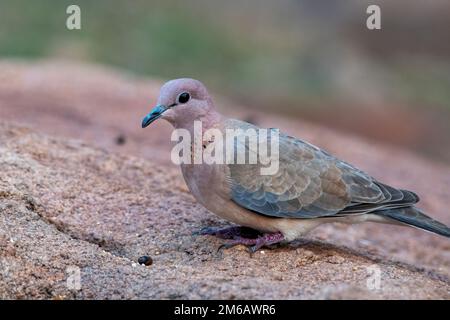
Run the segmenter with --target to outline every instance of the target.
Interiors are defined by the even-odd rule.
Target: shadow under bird
[[[215,214],[238,225],[222,229],[211,227],[204,228],[197,234],[212,235],[229,240],[223,247],[230,247],[240,244],[246,245],[253,253],[263,246],[296,239],[323,223],[336,222],[353,223],[374,222],[405,225],[414,227],[450,238],[450,228],[426,215],[414,206],[420,198],[413,192],[396,188],[386,185],[353,166],[302,140],[280,133],[279,138],[279,168],[275,175],[260,175],[262,164],[191,164],[185,163],[181,164],[182,173],[189,189],[198,202]],[[142,127],[146,127],[157,119],[164,119],[171,123],[173,127],[186,129],[194,137],[194,121],[201,121],[203,130],[217,129],[224,133],[228,129],[260,129],[250,123],[224,117],[216,111],[214,104],[204,85],[197,80],[184,78],[168,81],[161,89],[157,105],[143,120]]]

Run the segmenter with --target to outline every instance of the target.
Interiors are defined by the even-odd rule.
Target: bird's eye
[[[188,102],[190,98],[190,94],[188,92],[184,92],[180,94],[177,99],[177,102],[183,104]]]

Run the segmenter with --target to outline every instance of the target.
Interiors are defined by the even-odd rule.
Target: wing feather
[[[330,155],[326,152],[308,143],[284,134],[279,135],[279,171],[273,175],[261,175],[262,164],[228,164],[232,200],[241,206],[260,214],[273,217],[296,218],[310,218],[369,213],[380,209],[405,207],[416,203],[419,199],[413,192],[396,189],[381,183],[355,167]],[[249,124],[235,120],[228,126],[235,127],[258,128]],[[249,152],[258,152],[246,143],[245,150]]]

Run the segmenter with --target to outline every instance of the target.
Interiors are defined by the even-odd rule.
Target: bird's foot
[[[258,250],[264,246],[272,245],[280,242],[284,240],[284,236],[280,231],[275,233],[265,233],[260,236],[256,238],[249,238],[239,237],[229,242],[222,245],[218,248],[218,252],[222,249],[227,249],[233,247],[237,245],[244,245],[248,247],[250,253],[254,253]]]
[[[224,228],[210,227],[206,227],[201,229],[200,231],[194,232],[194,235],[212,235],[222,239],[240,239],[244,238],[255,239],[263,234],[256,230],[247,227],[237,226],[233,226],[231,227]]]

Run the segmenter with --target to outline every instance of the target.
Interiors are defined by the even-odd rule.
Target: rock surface
[[[159,83],[122,75],[102,68],[54,63],[31,64],[2,62],[0,69],[0,118],[9,122],[0,121],[0,298],[48,298],[52,299],[113,298],[137,299],[146,298],[269,298],[288,299],[301,298],[450,299],[450,243],[447,239],[414,229],[374,224],[321,226],[303,239],[290,244],[261,251],[251,256],[241,246],[218,253],[217,248],[223,242],[213,237],[192,236],[193,232],[205,226],[218,226],[227,224],[198,205],[188,192],[178,169],[169,162],[170,126],[161,122],[146,130],[139,129],[140,119],[155,101]],[[306,139],[355,164],[379,179],[396,186],[415,190],[422,198],[421,207],[439,220],[450,225],[446,202],[450,195],[450,168],[397,149],[343,135],[309,124],[234,107],[225,101],[220,101],[224,113],[251,120],[265,126],[280,127],[286,132]],[[153,264],[149,266],[138,265],[137,260],[144,255],[152,256]]]

